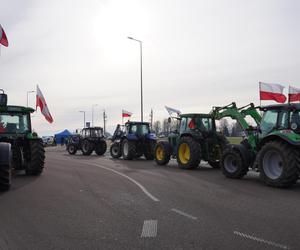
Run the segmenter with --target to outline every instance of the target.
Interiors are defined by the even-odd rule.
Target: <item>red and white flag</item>
[[[295,102],[300,101],[300,89],[295,87],[289,86],[289,102]]]
[[[36,108],[39,107],[40,107],[41,112],[49,123],[52,123],[53,121],[53,119],[50,113],[48,108],[44,97],[37,84],[36,97]]]
[[[9,46],[8,40],[3,28],[2,27],[0,23],[0,44],[1,44],[6,47],[8,47],[8,44]]]
[[[132,116],[132,112],[126,111],[127,110],[122,110],[122,118],[127,117],[131,117]]]
[[[280,85],[281,84],[269,83],[265,83],[261,82],[259,83],[260,95],[260,100],[273,100],[280,103],[285,103],[286,99],[286,97],[283,93],[284,86]]]

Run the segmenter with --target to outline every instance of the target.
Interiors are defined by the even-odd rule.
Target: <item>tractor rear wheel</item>
[[[136,155],[136,147],[135,143],[126,139],[125,138],[122,142],[122,153],[123,159],[128,160],[132,160]]]
[[[0,191],[6,191],[10,188],[11,182],[11,169],[10,165],[4,164],[2,165],[0,165]]]
[[[275,187],[288,187],[292,185],[297,181],[298,177],[298,165],[300,157],[296,149],[289,145],[283,142],[277,141],[272,141],[265,144],[260,151],[258,157],[258,161],[261,179],[268,185]]]
[[[157,144],[154,151],[155,153],[155,160],[158,165],[165,165],[169,163],[171,155],[171,147],[169,143],[170,142],[163,142],[164,141],[157,143]]]
[[[77,150],[77,148],[74,144],[70,143],[69,145],[68,143],[67,149],[68,153],[72,155],[76,154]]]
[[[45,158],[45,151],[44,149],[42,140],[38,139],[40,140],[33,140],[29,141],[29,154],[30,159],[26,166],[25,171],[27,175],[40,175],[42,172],[44,168]]]
[[[118,143],[113,143],[110,148],[110,153],[113,159],[114,158],[116,159],[121,157],[122,153],[120,148],[120,144]]]
[[[86,139],[84,139],[82,143],[82,151],[83,155],[91,155],[94,149],[94,143],[93,143]]]
[[[246,163],[239,152],[238,151],[231,148],[229,148],[224,151],[221,161],[221,165],[222,171],[225,176],[229,178],[241,179],[245,174],[246,175],[248,171],[248,167]]]
[[[154,152],[156,144],[156,142],[151,140],[152,141],[147,142],[146,149],[144,153],[144,155],[147,161],[148,160],[154,160]]]
[[[106,152],[107,148],[107,145],[105,141],[100,141],[100,142],[96,144],[95,149],[96,154],[98,155],[102,155]]]
[[[200,144],[190,137],[182,137],[179,142],[177,152],[177,161],[180,168],[185,169],[194,169],[198,167],[200,163],[201,159],[201,148]]]

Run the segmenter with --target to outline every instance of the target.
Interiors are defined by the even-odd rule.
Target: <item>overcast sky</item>
[[[140,120],[140,71],[139,44],[126,38],[130,36],[143,40],[144,120],[148,120],[151,108],[154,110],[154,120],[168,117],[164,105],[179,109],[183,112],[209,112],[213,105],[224,105],[234,101],[243,106],[251,101],[259,105],[258,92],[258,81],[281,83],[300,87],[300,14],[300,1],[296,0],[202,0],[50,0],[0,0],[0,22],[5,30],[10,44],[9,48],[1,47],[0,66],[0,88],[4,89],[9,96],[9,104],[26,105],[26,92],[35,89],[36,83],[40,86],[54,120],[53,124],[47,123],[39,113],[33,115],[33,124],[36,131],[43,135],[52,134],[66,128],[74,130],[83,126],[83,116],[78,110],[85,110],[87,121],[91,121],[92,105],[99,104],[95,108],[95,125],[103,125],[101,116],[104,108],[108,116],[108,130],[112,133],[116,124],[121,122],[121,109],[133,112],[133,120]],[[35,94],[30,94],[29,105],[35,106]]]

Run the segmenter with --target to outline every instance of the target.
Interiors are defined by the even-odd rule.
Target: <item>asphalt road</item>
[[[157,166],[154,161],[139,160],[135,161],[113,160],[108,155],[104,157],[75,155],[71,156],[58,147],[46,149],[46,169],[40,177],[28,177],[21,173],[14,177],[12,188],[9,192],[0,194],[0,249],[173,249],[300,249],[300,181],[292,189],[278,189],[265,186],[258,178],[257,173],[252,173],[242,180],[228,180],[217,170],[210,168],[204,162],[201,168],[191,171],[179,170],[174,160],[167,166]]]

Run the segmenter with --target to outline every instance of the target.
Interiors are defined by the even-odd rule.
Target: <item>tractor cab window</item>
[[[132,125],[129,132],[132,133],[136,133],[137,131],[137,125]]]
[[[84,137],[90,137],[90,130],[86,129],[88,130],[85,130],[84,135]]]
[[[0,133],[26,133],[29,131],[30,131],[29,115],[27,114],[2,114],[4,113],[0,114]]]
[[[288,129],[289,123],[289,116],[288,111],[283,111],[279,113],[278,116],[279,116],[278,119],[278,129]]]
[[[142,124],[140,127],[140,134],[144,135],[150,133],[150,130],[148,125],[146,124]]]
[[[291,112],[290,119],[291,129],[292,129],[298,132],[300,131],[300,110],[295,110],[297,111]]]
[[[186,128],[187,118],[186,117],[182,117],[180,124],[180,133],[183,133],[184,132]]]
[[[210,131],[212,128],[212,119],[210,118],[202,118],[198,117],[196,120],[197,128],[201,129],[199,130],[203,130]]]
[[[264,114],[264,115],[261,122],[260,128],[262,132],[263,133],[265,134],[270,132],[276,127],[278,115],[278,111],[274,110],[267,110]]]

